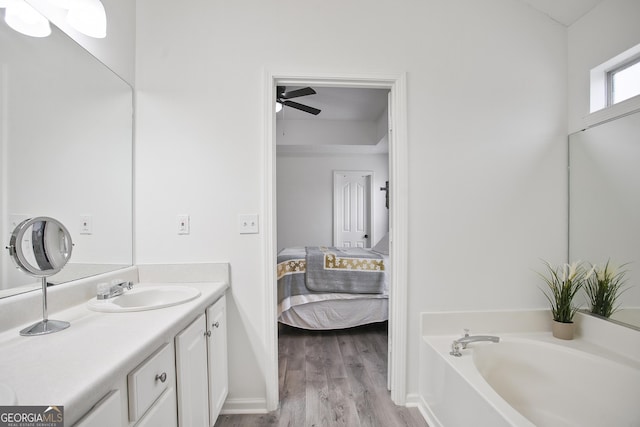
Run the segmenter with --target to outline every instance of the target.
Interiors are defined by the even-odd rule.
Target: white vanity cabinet
[[[190,325],[176,336],[177,399],[179,426],[184,427],[205,427],[214,425],[227,394],[228,386],[227,363],[226,322],[226,298],[222,296]]]

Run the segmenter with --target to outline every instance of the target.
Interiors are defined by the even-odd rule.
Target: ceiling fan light
[[[103,4],[98,0],[71,0],[69,11],[67,17],[67,21],[72,28],[88,36],[95,38],[102,38],[106,37],[106,29],[107,25],[106,14]]]
[[[14,30],[28,36],[35,37],[48,37],[51,33],[51,28],[48,20],[26,2],[22,0],[20,1],[12,1],[7,3],[5,13],[5,20],[8,26]]]
[[[277,113],[281,111],[283,107],[283,106],[280,102],[276,102],[275,108],[275,112]]]

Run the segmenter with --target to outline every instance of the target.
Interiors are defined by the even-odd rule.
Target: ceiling
[[[316,116],[285,106],[276,116],[277,120],[327,120],[376,121],[386,109],[388,89],[320,87],[313,86],[317,94],[292,99],[292,101],[320,109],[321,113]],[[300,87],[288,86],[286,90],[290,91]]]
[[[521,0],[532,7],[545,14],[555,21],[567,26],[571,25],[602,2],[604,0]]]

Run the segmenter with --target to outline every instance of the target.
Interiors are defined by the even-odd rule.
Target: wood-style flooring
[[[276,426],[303,427],[337,426],[354,427],[360,426],[391,427],[397,426],[416,427],[428,427],[417,409],[395,406],[387,389],[387,322],[344,330],[330,331],[308,331],[281,325],[279,332],[279,366],[280,408],[272,413],[257,415],[221,415],[214,427],[253,427]]]

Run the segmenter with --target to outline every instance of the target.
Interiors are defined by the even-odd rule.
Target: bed
[[[388,240],[385,236],[373,249],[322,247],[295,247],[282,249],[278,254],[277,276],[278,282],[278,319],[281,323],[300,328],[318,330],[341,329],[388,320],[389,272]]]

